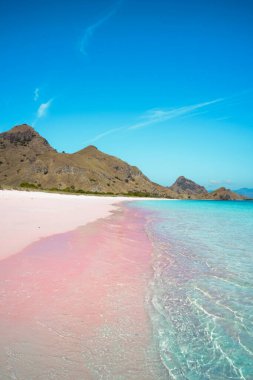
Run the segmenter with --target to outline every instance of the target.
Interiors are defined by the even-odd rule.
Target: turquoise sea
[[[146,216],[146,228],[154,248],[153,260],[154,278],[150,285],[149,294],[150,314],[153,326],[154,336],[157,342],[161,359],[168,372],[168,378],[179,380],[188,379],[193,380],[222,379],[253,379],[253,201],[162,201],[133,202],[130,206],[142,210]]]

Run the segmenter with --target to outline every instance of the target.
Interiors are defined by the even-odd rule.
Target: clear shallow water
[[[158,341],[161,358],[168,371],[168,377],[174,379],[204,380],[209,379],[253,379],[253,202],[191,201],[141,201],[129,206],[139,208],[146,212],[148,234],[154,245],[154,280],[150,287],[151,318],[153,323],[155,336]]]

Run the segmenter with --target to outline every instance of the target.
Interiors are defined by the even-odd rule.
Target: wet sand
[[[103,379],[132,380],[166,379],[166,373],[160,361],[152,335],[152,330],[148,315],[146,299],[148,283],[152,275],[151,258],[151,246],[144,230],[143,216],[126,207],[122,207],[111,216],[89,224],[74,231],[49,237],[31,245],[18,254],[0,261],[0,333],[1,337],[0,348],[0,380],[14,379],[25,380],[42,379],[76,380]]]

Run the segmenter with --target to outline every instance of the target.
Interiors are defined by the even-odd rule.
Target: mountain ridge
[[[134,195],[165,198],[188,199],[243,199],[243,197],[226,188],[209,194],[205,188],[184,177],[180,176],[172,186],[166,187],[151,181],[138,167],[130,165],[124,161],[101,151],[92,144],[74,153],[59,153],[32,127],[26,124],[22,124],[0,134],[0,185],[20,188],[34,188],[46,190],[65,191],[84,193]]]
[[[133,194],[147,196],[152,196],[174,198],[175,194],[167,188],[159,185],[151,181],[136,167],[130,165],[116,157],[111,156],[102,152],[95,147],[91,145],[71,154],[59,153],[49,145],[46,139],[41,136],[30,126],[25,124],[15,127],[8,131],[0,134],[0,185],[17,186],[28,184],[43,189],[47,189],[62,190],[67,189],[74,191],[97,193],[124,194],[126,195]]]

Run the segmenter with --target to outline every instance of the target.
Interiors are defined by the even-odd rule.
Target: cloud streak
[[[168,110],[151,110],[146,113],[146,115],[141,117],[143,120],[132,125],[128,127],[129,130],[134,129],[138,129],[151,125],[159,123],[186,115],[191,114],[195,111],[197,110],[222,101],[224,99],[216,99],[211,101],[210,101],[187,106],[180,107]]]
[[[221,98],[210,101],[187,106],[179,107],[173,109],[165,110],[161,109],[151,110],[147,111],[145,114],[141,115],[137,121],[133,124],[125,127],[121,127],[107,130],[97,135],[93,138],[88,141],[89,143],[97,141],[111,134],[116,133],[120,131],[127,131],[136,130],[167,121],[168,120],[173,119],[192,114],[197,110],[215,104],[224,100],[223,98]]]
[[[219,186],[226,184],[224,185],[229,185],[233,184],[232,180],[231,179],[221,180],[215,180],[211,179],[213,180],[209,180],[209,183],[212,185],[221,185]]]
[[[34,121],[33,121],[32,125],[35,126],[40,119],[46,116],[49,109],[53,101],[53,99],[49,99],[46,103],[41,103],[36,112],[36,116]]]
[[[97,135],[93,138],[87,141],[87,143],[92,143],[97,141],[111,134],[113,134],[120,131],[125,129],[125,127],[121,127],[117,128],[114,128],[101,133]]]
[[[39,108],[38,108],[36,116],[37,116],[37,119],[39,119],[45,116],[46,116],[47,112],[51,105],[53,100],[51,98],[48,102],[40,104]]]
[[[101,27],[107,21],[113,16],[115,15],[119,8],[122,3],[122,0],[118,0],[114,5],[104,16],[99,19],[94,23],[90,25],[86,28],[80,43],[79,51],[84,55],[87,56],[87,51],[90,41],[92,38],[97,29]]]

